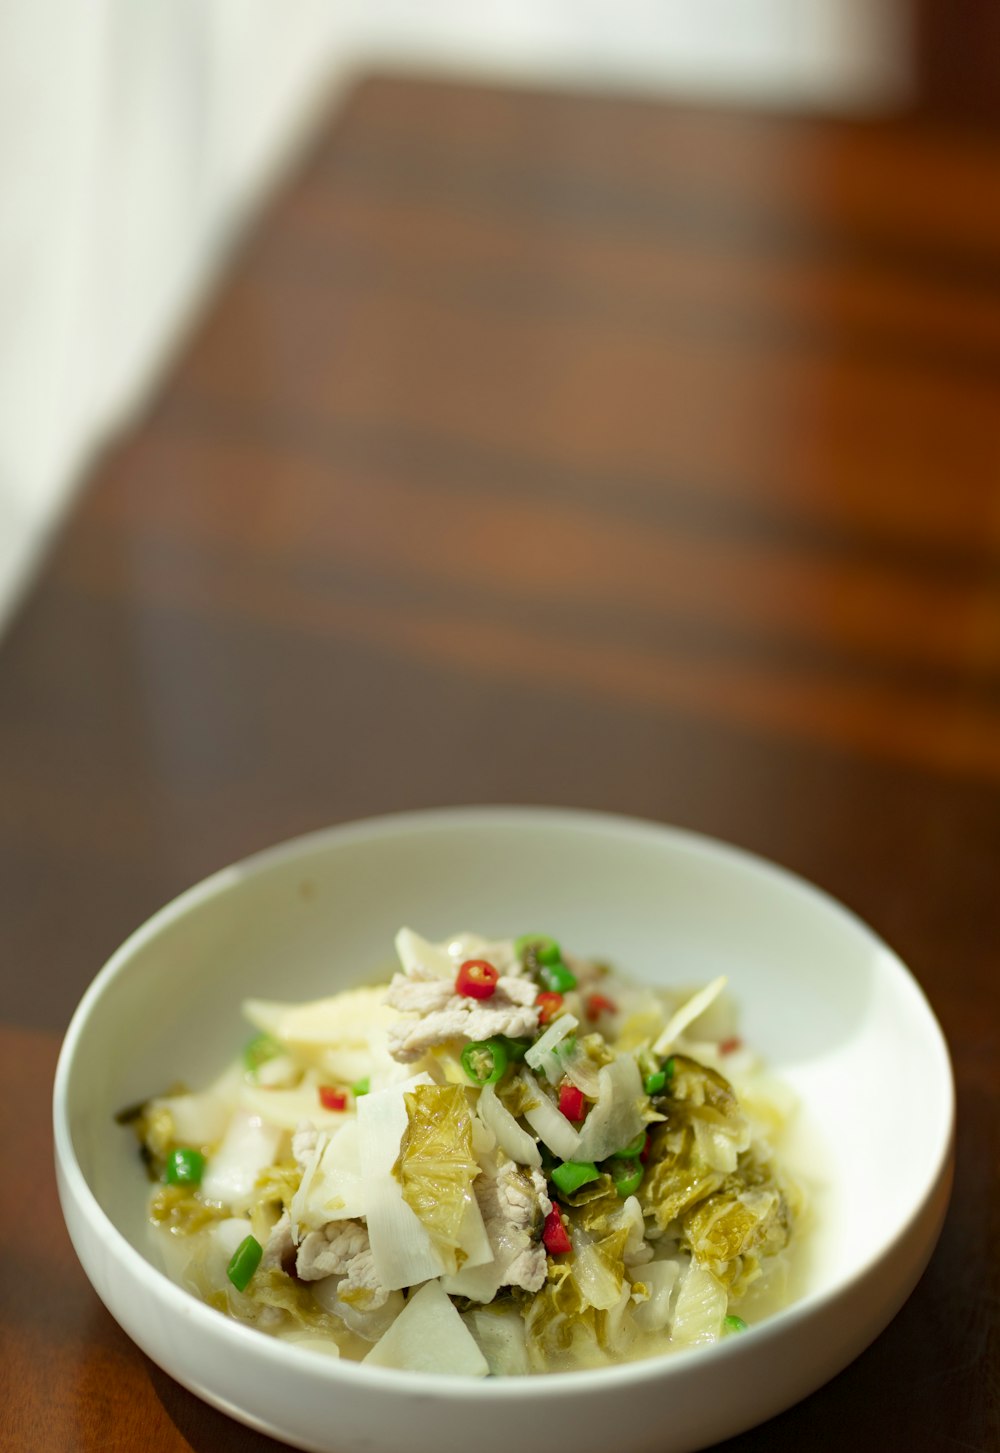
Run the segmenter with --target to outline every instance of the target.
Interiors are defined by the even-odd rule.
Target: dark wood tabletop
[[[105,1312],[74,1258],[56,1201],[48,1114],[59,1038],[85,985],[125,935],[170,896],[226,862],[307,829],[395,809],[470,802],[554,803],[615,810],[718,834],[810,877],[859,912],[903,955],[927,993],[952,1047],[959,1098],[957,1182],[942,1240],[915,1294],[874,1346],[819,1393],[730,1446],[735,1450],[998,1448],[1000,781],[1000,134],[970,122],[822,120],[379,78],[362,83],[235,256],[214,301],[146,415],[97,466],[0,649],[0,1113],[5,1175],[0,1210],[0,1444],[14,1453],[42,1450],[262,1450],[277,1446],[200,1403],[145,1358]]]

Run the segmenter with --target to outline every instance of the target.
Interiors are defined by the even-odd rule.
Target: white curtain
[[[177,337],[235,226],[263,188],[323,90],[334,60],[332,10],[327,0],[94,0],[76,6],[62,0],[7,0],[0,14],[0,606],[12,593],[69,487],[99,442],[129,414]]]

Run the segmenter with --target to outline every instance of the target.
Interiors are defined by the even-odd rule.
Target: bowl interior
[[[181,1080],[198,1087],[222,1068],[248,1037],[239,1004],[248,994],[292,1000],[319,996],[390,971],[394,933],[404,922],[433,939],[465,927],[496,935],[545,930],[580,953],[606,958],[633,979],[694,986],[723,971],[742,1010],[742,1032],[801,1097],[801,1113],[791,1154],[811,1188],[817,1212],[802,1294],[811,1298],[857,1274],[892,1240],[938,1174],[950,1131],[951,1081],[945,1045],[920,991],[892,953],[853,916],[804,883],[758,860],[704,839],[647,824],[585,814],[497,809],[407,816],[337,829],[274,850],[216,876],[162,911],[121,949],[89,991],[74,1024],[64,1089],[70,1138],[83,1178],[110,1221],[145,1258],[151,1254],[143,1213],[147,1189],[130,1135],[111,1124],[115,1111]]]

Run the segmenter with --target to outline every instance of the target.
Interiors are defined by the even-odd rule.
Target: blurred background
[[[460,0],[288,0],[279,7],[265,0],[102,0],[77,10],[55,0],[7,4],[0,15],[0,164],[6,184],[0,251],[0,624],[8,617],[71,491],[102,445],[135,415],[206,299],[233,242],[358,77],[377,70],[481,78],[523,86],[568,88],[847,116],[912,111],[986,118],[996,111],[995,61],[1000,52],[998,8],[985,1],[954,5],[937,0],[518,0],[472,6]]]

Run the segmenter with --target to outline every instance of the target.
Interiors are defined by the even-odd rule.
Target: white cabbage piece
[[[458,1246],[463,1258],[462,1267],[472,1269],[489,1264],[493,1261],[494,1255],[480,1207],[474,1195],[470,1195],[467,1201],[458,1237]]]
[[[441,1276],[442,1288],[450,1295],[463,1297],[475,1302],[487,1304],[491,1302],[502,1284],[507,1265],[499,1256],[491,1256],[490,1260],[472,1267],[463,1266],[454,1273]]]
[[[432,1083],[428,1074],[423,1074],[364,1096],[358,1102],[358,1123],[361,1151],[361,1167],[369,1237],[378,1281],[389,1290],[414,1286],[439,1276],[445,1268],[430,1236],[413,1210],[404,1201],[400,1184],[393,1174],[403,1133],[408,1123],[405,1093],[419,1085]]]
[[[424,978],[429,974],[433,978],[453,982],[461,964],[468,959],[483,958],[493,965],[502,976],[521,977],[523,969],[511,939],[494,940],[469,932],[458,933],[441,942],[431,942],[405,926],[396,934],[395,945],[401,967],[406,974]]]
[[[523,1117],[543,1142],[555,1156],[564,1161],[581,1158],[578,1154],[580,1136],[571,1123],[559,1110],[556,1104],[547,1096],[527,1069],[522,1068],[520,1072],[533,1101],[524,1111]]]
[[[641,1074],[634,1058],[628,1054],[617,1055],[613,1063],[602,1068],[599,1077],[599,1097],[581,1127],[575,1159],[585,1161],[602,1161],[634,1140],[644,1126],[647,1100],[644,1094]]]
[[[375,1087],[396,1077],[397,1068],[388,1051],[386,1037],[387,1028],[399,1019],[399,1013],[384,1002],[385,985],[351,989],[330,997],[301,1004],[251,999],[244,1002],[243,1011],[250,1022],[283,1046],[303,1065],[320,1068],[330,1082],[349,1085],[367,1076]]]
[[[598,1310],[605,1311],[615,1307],[621,1298],[623,1279],[621,1266],[610,1265],[607,1257],[602,1255],[600,1246],[584,1233],[574,1230],[572,1237],[574,1253],[573,1270],[578,1287],[586,1303]]]
[[[262,1061],[252,1072],[252,1082],[264,1089],[290,1089],[297,1085],[302,1075],[301,1067],[292,1056],[286,1053],[278,1053]]]
[[[307,1212],[312,1184],[328,1142],[325,1132],[319,1132],[307,1154],[299,1184],[292,1198],[289,1208],[291,1236],[296,1245],[302,1239],[303,1233],[301,1219]]]
[[[738,1301],[739,1314],[750,1323],[769,1316],[788,1303],[795,1290],[798,1275],[803,1270],[786,1251],[761,1258],[759,1275],[754,1278]]]
[[[578,1027],[578,1021],[572,1014],[564,1013],[558,1017],[526,1051],[524,1058],[527,1065],[545,1075],[551,1083],[555,1083],[565,1075],[565,1065],[559,1050],[563,1043]]]
[[[494,1131],[474,1114],[471,1119],[472,1144],[474,1156],[483,1165],[486,1156],[492,1155],[497,1146],[497,1139]],[[467,1082],[463,1082],[463,1088],[468,1088]]]
[[[680,1283],[676,1298],[671,1326],[671,1344],[680,1347],[712,1344],[720,1338],[728,1305],[727,1290],[712,1273],[692,1260]]]
[[[653,1053],[660,1056],[666,1055],[678,1038],[705,1013],[726,987],[727,977],[723,975],[716,978],[693,995],[674,1013],[653,1046]]]
[[[449,956],[446,946],[432,943],[407,927],[400,929],[395,938],[396,951],[403,971],[408,974],[423,970],[442,980],[453,980],[456,973],[455,961]]]
[[[616,1047],[623,1052],[633,1052],[643,1046],[648,1046],[662,1031],[671,1010],[678,1002],[674,996],[665,991],[658,991],[647,987],[621,986],[615,983],[613,993],[619,1009],[617,1030],[614,1036]]]
[[[631,1356],[638,1334],[634,1320],[631,1287],[625,1280],[616,1303],[605,1312],[603,1331],[603,1344],[605,1352],[614,1360],[624,1360]]]
[[[486,1084],[480,1092],[477,1104],[477,1116],[495,1137],[495,1141],[509,1158],[519,1164],[539,1168],[542,1163],[537,1142],[516,1120],[497,1097],[494,1085]]]
[[[647,1298],[635,1304],[633,1311],[634,1321],[641,1331],[649,1333],[659,1332],[666,1328],[671,1318],[674,1297],[680,1276],[680,1264],[675,1260],[664,1259],[649,1262],[635,1273],[633,1280],[646,1288]]]
[[[208,1236],[222,1259],[222,1271],[227,1267],[237,1249],[251,1232],[251,1222],[245,1217],[230,1217],[217,1223],[208,1230]]]
[[[448,1273],[456,1272],[460,1265],[475,1266],[491,1261],[493,1254],[473,1186],[482,1169],[474,1148],[474,1128],[480,1124],[471,1111],[469,1090],[461,1086],[429,1084],[406,1093],[407,1125],[393,1173],[400,1185],[403,1199],[422,1221]]]
[[[700,1013],[689,1024],[688,1029],[694,1031],[698,1039],[709,1042],[715,1047],[721,1042],[738,1036],[740,1016],[738,1006],[732,994],[724,987]],[[686,1029],[684,1039],[691,1037]]]
[[[530,1374],[531,1369],[527,1351],[525,1325],[519,1310],[508,1302],[497,1306],[474,1307],[462,1315],[462,1320],[471,1333],[487,1361],[490,1373],[495,1376],[517,1376]]]
[[[405,1306],[405,1299],[401,1290],[393,1290],[382,1305],[370,1310],[365,1310],[349,1302],[342,1301],[339,1296],[339,1287],[345,1278],[341,1275],[331,1275],[310,1284],[310,1289],[315,1300],[326,1311],[339,1317],[350,1330],[369,1342],[374,1343],[380,1339]]]
[[[155,1098],[150,1102],[150,1111],[165,1109],[170,1113],[173,1124],[173,1137],[179,1144],[198,1147],[212,1145],[223,1138],[231,1115],[237,1104],[243,1078],[241,1067],[234,1063],[216,1081],[203,1091]]]
[[[713,1170],[729,1175],[736,1170],[739,1153],[746,1150],[750,1143],[750,1126],[742,1117],[734,1117],[723,1125],[711,1123],[700,1116],[694,1116],[691,1121],[697,1150],[705,1164]]]
[[[487,1360],[438,1280],[430,1280],[414,1293],[389,1328],[363,1360],[367,1364],[404,1370],[484,1377],[490,1371]]]
[[[561,1068],[567,1080],[581,1090],[589,1099],[596,1100],[599,1093],[599,1075],[602,1065],[587,1052],[579,1041],[571,1053],[564,1053],[560,1056]]]
[[[265,1123],[260,1116],[243,1110],[235,1110],[218,1150],[208,1161],[201,1185],[201,1193],[206,1200],[218,1202],[236,1211],[245,1210],[252,1201],[258,1177],[274,1160],[282,1135],[278,1127]]]
[[[325,1081],[314,1073],[309,1073],[294,1088],[265,1088],[247,1080],[240,1088],[238,1102],[243,1108],[284,1130],[294,1131],[301,1122],[308,1120],[319,1128],[330,1128],[342,1125],[354,1114],[350,1106],[341,1111],[330,1110],[323,1106],[319,1095],[320,1085]]]
[[[462,932],[452,936],[438,946],[446,951],[452,963],[452,972],[456,971],[463,961],[475,958],[484,958],[496,968],[502,976],[521,976],[524,971],[512,939],[489,939],[478,934],[467,932]]]
[[[628,1233],[623,1251],[623,1260],[627,1266],[632,1267],[645,1263],[653,1256],[653,1250],[646,1238],[646,1225],[639,1201],[635,1194],[625,1198],[619,1215],[612,1220],[615,1228],[624,1227]]]
[[[362,1173],[358,1123],[353,1117],[334,1132],[321,1148],[305,1193],[297,1196],[297,1222],[310,1229],[320,1229],[332,1221],[365,1216],[364,1184]]]

